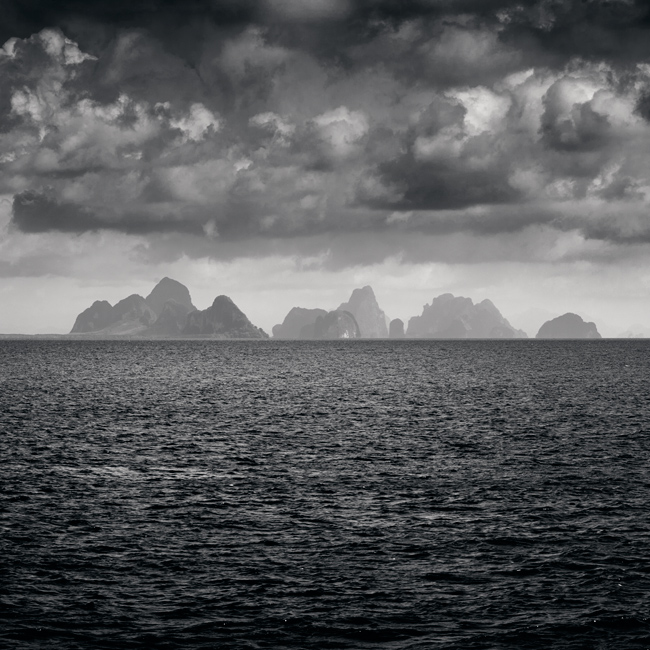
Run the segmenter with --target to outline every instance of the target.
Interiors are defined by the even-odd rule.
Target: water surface
[[[182,648],[283,649],[368,648],[416,649],[577,648],[625,649],[650,647],[649,389],[648,341],[409,341],[273,342],[1,341],[0,352],[0,643],[9,648]]]

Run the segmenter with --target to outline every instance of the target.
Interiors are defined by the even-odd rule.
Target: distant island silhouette
[[[281,323],[272,327],[272,339],[285,340],[379,339],[528,339],[527,333],[512,326],[491,301],[486,299],[476,304],[469,298],[446,293],[434,298],[431,303],[423,306],[421,314],[411,317],[406,325],[401,319],[389,319],[379,305],[373,290],[369,285],[354,289],[348,300],[335,309],[293,307]],[[98,300],[78,315],[68,338],[143,338],[268,339],[268,334],[253,324],[228,295],[219,295],[205,311],[194,307],[188,287],[166,276],[158,282],[146,298],[134,293],[113,305],[104,300]],[[585,321],[577,314],[568,313],[543,323],[535,339],[601,339],[595,323]]]
[[[178,337],[224,339],[263,339],[269,337],[262,329],[254,326],[229,297],[221,295],[205,310],[198,310],[192,303],[189,290],[178,281],[165,277],[154,288],[147,298],[134,294],[112,306],[106,301],[96,301],[78,316],[70,334],[89,335],[97,337],[127,336],[141,338],[174,338]]]
[[[568,313],[548,321],[543,324],[537,334],[536,338],[541,339],[598,339],[602,338],[593,322],[586,322],[579,316],[573,313]]]

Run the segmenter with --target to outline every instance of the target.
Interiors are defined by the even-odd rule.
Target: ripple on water
[[[373,648],[647,648],[650,635],[650,521],[647,515],[650,402],[646,359],[650,344],[640,341],[561,342],[383,341],[335,342],[92,342],[0,341],[0,522],[0,643],[13,648]]]

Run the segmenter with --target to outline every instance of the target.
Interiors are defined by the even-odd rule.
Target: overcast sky
[[[492,300],[507,318],[533,336],[542,321],[570,310],[594,320],[606,336],[650,326],[650,15],[646,0],[517,1],[497,0],[71,0],[2,0],[0,7],[0,332],[68,332],[77,314],[95,299],[117,300],[135,292],[146,295],[160,277],[169,276],[187,284],[199,309],[207,307],[217,294],[227,293],[255,323],[269,330],[293,306],[335,308],[356,287],[371,283],[386,314],[406,320],[442,292]]]

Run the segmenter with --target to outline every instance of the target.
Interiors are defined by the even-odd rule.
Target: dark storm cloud
[[[4,0],[0,8],[0,41],[15,36],[23,38],[46,27],[61,26],[86,49],[96,47],[118,30],[146,27],[169,47],[182,51],[189,57],[196,53],[196,39],[207,23],[223,29],[239,29],[254,24],[272,28],[272,38],[287,45],[343,61],[354,60],[347,48],[356,48],[371,41],[384,29],[395,29],[406,22],[460,19],[466,25],[499,26],[501,40],[521,50],[537,51],[561,61],[575,56],[628,62],[647,58],[650,53],[650,43],[647,37],[650,26],[650,9],[644,0],[412,0],[406,2],[399,0],[98,0],[91,2],[79,0]]]
[[[368,204],[387,209],[412,210],[444,210],[465,208],[476,204],[501,204],[513,202],[520,197],[519,193],[508,184],[502,170],[497,167],[490,169],[472,169],[462,165],[449,164],[443,162],[435,163],[419,161],[411,154],[382,165],[379,170],[383,181],[399,189],[398,196],[387,200],[369,200]]]
[[[12,224],[24,232],[41,232],[51,230],[58,230],[64,232],[75,232],[93,228],[94,217],[88,212],[76,206],[61,204],[54,199],[35,191],[29,190],[15,195],[13,201]]]
[[[125,94],[136,100],[142,99],[153,102],[173,100],[175,105],[186,105],[209,94],[197,72],[184,60],[168,52],[161,42],[151,38],[141,29],[121,33],[108,43],[96,60],[86,62],[67,86],[71,91],[90,97],[102,103],[110,103],[116,101],[120,94]],[[170,98],[170,88],[175,90]]]
[[[650,21],[646,4],[624,0],[579,2],[482,0],[353,1],[349,0],[149,1],[80,3],[11,0],[2,4],[4,36],[13,38],[0,53],[0,191],[14,197],[12,224],[24,233],[110,230],[133,234],[177,233],[203,240],[197,251],[220,242],[238,242],[238,249],[261,250],[252,240],[301,240],[331,236],[469,233],[482,238],[549,227],[622,243],[645,231],[642,218],[630,230],[623,215],[630,205],[643,204],[650,193],[649,145]]]
[[[71,203],[59,201],[46,193],[30,190],[14,195],[11,224],[26,233],[36,233],[52,231],[76,233],[100,230],[115,230],[130,234],[175,232],[197,234],[202,232],[201,227],[189,221],[166,218],[143,218],[142,215],[126,213],[119,219],[99,215],[86,208]]]
[[[1,28],[0,37],[6,39],[15,36],[23,38],[48,27],[65,27],[83,34],[91,42],[91,25],[100,39],[103,29],[145,28],[154,30],[161,35],[172,36],[167,30],[182,28],[186,25],[206,20],[222,25],[240,25],[250,23],[255,17],[256,0],[221,0],[216,2],[200,0],[97,0],[90,2],[83,0],[6,0],[0,7]]]

